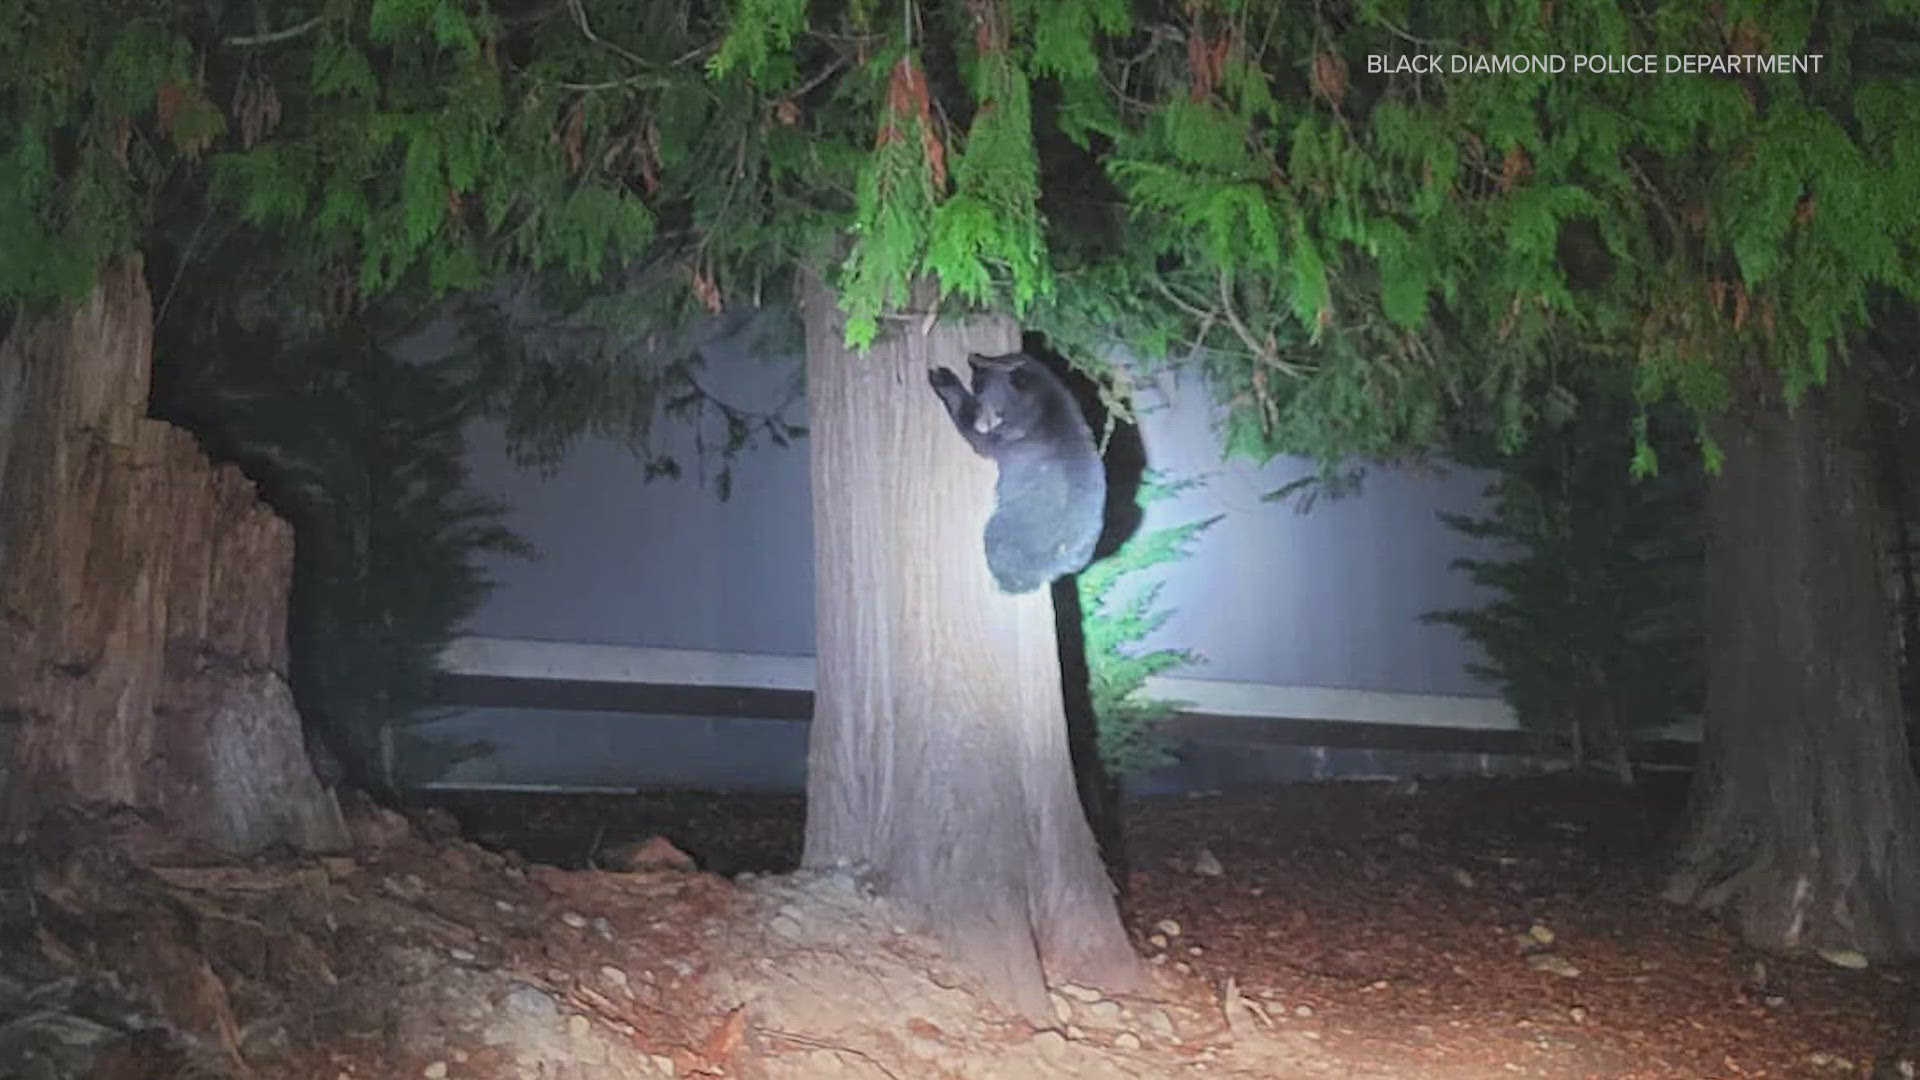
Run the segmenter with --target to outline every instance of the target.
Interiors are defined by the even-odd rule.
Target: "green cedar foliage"
[[[1540,392],[1568,374],[1552,364],[1576,340],[1596,367],[1633,366],[1643,401],[1672,394],[1700,414],[1724,404],[1728,366],[1753,356],[1776,366],[1791,389],[1815,380],[1875,285],[1915,293],[1920,104],[1913,4],[1768,5],[1366,4],[1317,7],[1225,3],[1195,5],[1181,30],[1105,69],[1126,96],[1105,162],[1128,209],[1125,225],[1133,256],[1097,279],[1102,292],[1160,293],[1161,345],[1208,362],[1234,410],[1227,436],[1233,450],[1371,456],[1444,444],[1450,414],[1484,410],[1507,447],[1541,417]],[[1535,56],[1580,53],[1826,53],[1821,74],[1804,76],[1368,75],[1367,58],[1420,52]],[[1142,327],[1109,320],[1105,328],[1133,341],[1150,340]],[[1174,53],[1210,49],[1202,65]]]
[[[1155,632],[1174,612],[1156,606],[1161,584],[1139,585],[1133,577],[1152,568],[1189,557],[1195,540],[1221,517],[1216,516],[1135,534],[1109,557],[1096,561],[1075,577],[1083,620],[1091,705],[1096,723],[1098,749],[1106,775],[1115,778],[1140,773],[1172,761],[1157,728],[1183,703],[1142,696],[1146,679],[1200,661],[1190,650],[1165,648],[1138,650],[1138,643]],[[1159,482],[1148,476],[1137,497],[1143,507],[1195,486],[1199,481]]]
[[[0,194],[0,321],[13,306],[79,294],[106,255],[138,248],[180,280],[216,276],[241,284],[303,334],[323,333],[378,302],[401,308],[457,293],[476,347],[488,353],[489,400],[525,456],[548,462],[580,431],[623,434],[639,445],[661,413],[699,412],[721,450],[746,438],[792,439],[799,429],[690,394],[695,359],[677,331],[728,305],[743,307],[778,297],[802,252],[843,231],[870,123],[799,125],[805,113],[766,92],[795,62],[777,58],[761,80],[706,73],[722,31],[705,13],[670,2],[533,4],[476,0],[328,0],[297,6],[103,0],[24,0],[0,16],[0,157],[11,181]],[[872,102],[874,84],[821,84],[835,99]],[[225,240],[239,233],[250,247],[241,266]],[[648,468],[670,474],[680,463],[649,456]]]
[[[1630,781],[1629,753],[1632,743],[1702,708],[1704,618],[1701,487],[1697,470],[1670,469],[1655,478],[1635,479],[1625,466],[1633,449],[1630,402],[1623,388],[1597,398],[1556,423],[1539,425],[1519,450],[1501,453],[1489,437],[1463,441],[1453,455],[1462,463],[1496,472],[1487,492],[1490,516],[1440,515],[1447,524],[1473,540],[1498,545],[1499,557],[1458,559],[1452,564],[1493,595],[1483,607],[1430,613],[1424,620],[1456,626],[1481,648],[1488,662],[1468,669],[1496,684],[1524,729],[1537,734],[1548,752],[1567,756],[1577,768],[1602,767]]]
[[[180,189],[214,191],[222,207],[282,239],[277,272],[331,296],[473,288],[512,268],[550,268],[612,289],[637,262],[663,271],[666,288],[625,288],[626,302],[661,319],[779,298],[803,264],[822,264],[841,290],[855,345],[891,318],[919,322],[923,282],[943,307],[1009,310],[1107,381],[1108,404],[1124,409],[1123,350],[1144,363],[1185,361],[1207,368],[1228,409],[1226,444],[1236,453],[1382,457],[1440,446],[1458,414],[1486,415],[1507,447],[1542,416],[1541,390],[1575,375],[1554,365],[1577,342],[1585,365],[1629,370],[1640,401],[1673,396],[1698,415],[1725,404],[1730,369],[1753,360],[1772,366],[1791,393],[1818,380],[1874,288],[1920,295],[1920,9],[1912,0],[1537,3],[1281,3],[1276,0],[1001,0],[689,3],[684,0],[318,0],[289,15],[274,5],[20,0],[0,20],[0,165],[13,182],[0,195],[0,302],[73,294],[103,255],[144,244],[154,217]],[[1823,55],[1814,75],[1370,74],[1368,59],[1417,53],[1544,57],[1581,54]]]
[[[576,170],[534,87],[510,87],[497,53],[501,22],[484,4],[459,0],[322,4],[316,15],[237,5],[21,0],[0,31],[0,153],[19,167],[0,214],[0,299],[70,295],[82,287],[104,254],[139,246],[170,194],[180,187],[213,188],[230,211],[282,238],[287,267],[360,294],[385,293],[406,282],[437,290],[473,286],[511,258],[564,265],[591,277],[612,255],[650,237],[654,218],[639,198]]]

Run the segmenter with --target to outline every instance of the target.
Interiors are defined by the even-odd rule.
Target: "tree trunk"
[[[1774,393],[1754,394],[1755,404],[1713,428],[1726,460],[1709,485],[1708,603],[1709,649],[1705,739],[1680,863],[1668,886],[1669,898],[1724,912],[1748,942],[1767,949],[1852,948],[1874,956],[1920,951],[1920,790],[1908,762],[1874,482],[1861,392],[1853,371],[1836,368],[1829,384],[1789,412]]]
[[[137,259],[110,265],[92,296],[47,314],[22,317],[0,348],[0,712],[0,825],[17,834],[49,811],[66,805],[125,806],[157,814],[181,841],[238,853],[282,842],[308,849],[341,846],[346,836],[338,808],[311,773],[288,687],[285,625],[292,553],[291,529],[256,498],[252,484],[234,467],[213,467],[188,433],[145,417],[152,339],[152,305]]]
[[[926,379],[930,364],[965,370],[967,353],[1003,354],[1020,348],[1019,328],[1006,318],[945,319],[888,333],[863,356],[845,349],[836,298],[816,280],[808,280],[804,300],[816,554],[818,663],[804,863],[812,867],[855,862],[869,869],[880,892],[919,912],[956,959],[981,974],[987,992],[1042,1024],[1054,1023],[1045,990],[1046,976],[1112,986],[1134,984],[1140,973],[1078,798],[1070,764],[1049,590],[1010,597],[997,591],[985,563],[981,536],[992,507],[995,470],[956,433]]]

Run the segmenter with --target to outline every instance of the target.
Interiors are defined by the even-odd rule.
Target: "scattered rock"
[[[1221,1010],[1230,1030],[1237,1036],[1244,1036],[1252,1031],[1252,1022],[1256,1020],[1271,1028],[1273,1021],[1265,1008],[1256,1000],[1250,999],[1241,993],[1235,979],[1228,976],[1221,989],[1220,1000]]]
[[[1070,1050],[1070,1045],[1066,1037],[1061,1032],[1050,1030],[1043,1030],[1033,1035],[1032,1044],[1042,1059],[1052,1064],[1059,1065],[1065,1060]]]
[[[533,1017],[557,1017],[560,1009],[550,996],[538,988],[525,983],[518,983],[510,990],[502,1003],[502,1009],[510,1013]]]
[[[1099,990],[1072,983],[1064,983],[1057,987],[1059,993],[1072,1000],[1084,1003],[1092,1003],[1101,1001],[1104,996]]]
[[[397,878],[390,876],[382,877],[381,888],[392,896],[409,903],[415,903],[425,898],[426,890],[424,882],[416,874],[407,874]]]
[[[1143,1046],[1140,1038],[1131,1031],[1123,1031],[1114,1038],[1114,1046],[1119,1049],[1129,1051],[1138,1050]]]
[[[412,837],[412,827],[402,815],[384,807],[368,804],[363,807],[349,808],[347,819],[349,834],[356,849],[378,852],[404,842]]]
[[[461,836],[461,830],[458,819],[449,811],[440,807],[425,807],[414,810],[411,814],[410,826],[422,838],[431,842],[441,842],[455,840]]]
[[[637,871],[655,869],[693,871],[697,869],[694,859],[662,836],[654,835],[643,840],[614,845],[603,852],[597,860],[604,869],[623,871]]]
[[[1577,978],[1581,973],[1578,967],[1558,954],[1550,952],[1540,952],[1526,957],[1528,967],[1566,978]]]
[[[1200,876],[1219,877],[1224,875],[1224,867],[1216,856],[1206,847],[1201,847],[1196,852],[1192,867],[1192,873]]]
[[[1167,918],[1161,920],[1154,924],[1154,929],[1159,933],[1169,938],[1179,937],[1182,932],[1181,924],[1173,919]]]
[[[444,844],[438,852],[440,862],[453,873],[460,876],[468,876],[476,872],[480,864],[493,856],[463,842],[451,841]]]
[[[1815,950],[1820,957],[1832,965],[1851,970],[1863,970],[1869,966],[1869,960],[1865,955],[1855,950],[1847,949],[1823,949]]]

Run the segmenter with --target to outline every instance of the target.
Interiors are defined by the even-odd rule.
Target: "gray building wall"
[[[1140,421],[1151,467],[1172,477],[1206,476],[1206,486],[1148,509],[1146,528],[1225,513],[1200,541],[1192,558],[1166,571],[1162,600],[1177,611],[1150,644],[1196,649],[1208,663],[1183,675],[1193,678],[1418,694],[1489,695],[1495,691],[1462,668],[1481,657],[1453,627],[1420,623],[1425,611],[1480,605],[1486,597],[1450,562],[1481,548],[1441,523],[1435,511],[1481,514],[1487,475],[1460,469],[1372,468],[1355,495],[1314,501],[1304,514],[1291,502],[1262,502],[1262,496],[1314,471],[1311,462],[1283,457],[1264,464],[1222,459],[1213,430],[1215,411],[1204,385],[1166,378],[1151,389]]]
[[[1225,514],[1195,545],[1193,558],[1159,569],[1162,605],[1176,612],[1146,645],[1192,649],[1206,661],[1152,688],[1215,716],[1272,716],[1498,731],[1513,724],[1491,689],[1462,670],[1476,651],[1451,628],[1418,621],[1427,610],[1480,604],[1479,590],[1448,565],[1470,549],[1467,541],[1441,524],[1434,511],[1478,512],[1485,477],[1465,472],[1374,469],[1356,496],[1318,500],[1308,513],[1260,498],[1312,469],[1294,458],[1261,464],[1222,460],[1213,432],[1214,410],[1204,387],[1168,378],[1140,392],[1141,436],[1151,468],[1169,478],[1205,477],[1204,485],[1148,507],[1143,529]],[[614,440],[583,439],[550,475],[514,465],[497,425],[472,429],[469,462],[477,489],[510,507],[506,522],[539,551],[533,560],[495,559],[488,567],[498,585],[472,618],[455,669],[472,675],[810,688],[814,629],[811,506],[806,445],[759,447],[732,462],[732,498],[723,502],[700,476],[691,433],[664,428],[660,434],[681,456],[686,476],[645,482],[634,454]],[[498,706],[463,709],[415,733],[456,743],[478,740],[492,747],[442,778],[455,785],[794,790],[803,781],[806,728],[787,720]],[[1358,747],[1197,744],[1181,766],[1135,781],[1140,790],[1235,786],[1265,779],[1531,768],[1524,759]],[[788,397],[798,360],[759,361],[723,344],[708,350],[707,390],[740,407],[767,410]],[[793,403],[787,418],[804,425],[804,403]]]
[[[550,477],[512,464],[497,425],[479,425],[470,434],[469,461],[476,489],[510,507],[505,523],[537,548],[535,559],[495,558],[486,565],[497,585],[468,623],[469,633],[489,636],[810,656],[814,637],[811,510],[805,442],[748,454],[734,465],[731,498],[723,502],[694,476],[643,482],[639,463],[624,445],[605,439],[582,440]]]
[[[1448,565],[1468,543],[1437,520],[1434,511],[1477,512],[1485,477],[1465,472],[1374,470],[1354,497],[1318,501],[1307,514],[1260,497],[1310,469],[1303,461],[1281,458],[1265,465],[1221,459],[1212,431],[1213,410],[1202,386],[1167,381],[1143,394],[1142,436],[1152,468],[1172,478],[1206,476],[1205,486],[1149,508],[1143,529],[1225,513],[1197,543],[1193,558],[1165,569],[1161,602],[1177,612],[1149,644],[1195,649],[1208,663],[1184,673],[1192,678],[1423,694],[1486,695],[1493,691],[1462,670],[1475,651],[1453,628],[1419,623],[1424,611],[1480,603],[1479,590]],[[499,559],[488,566],[499,585],[469,623],[474,635],[808,656],[813,650],[811,500],[805,442],[751,451],[733,464],[732,498],[722,503],[695,475],[644,482],[633,454],[613,440],[584,439],[550,477],[512,464],[497,426],[483,425],[472,431],[470,461],[477,488],[511,507],[507,523],[539,550],[536,560]],[[746,406],[776,403],[792,369],[719,352],[709,375],[710,388]]]

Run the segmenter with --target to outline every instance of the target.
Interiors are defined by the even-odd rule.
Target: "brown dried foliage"
[[[556,134],[556,138],[560,143],[567,158],[570,170],[577,175],[582,171],[584,159],[583,151],[584,137],[584,99],[576,99],[563,122],[562,128]]]
[[[710,313],[719,313],[724,306],[724,300],[716,281],[707,267],[696,264],[689,267],[691,286],[697,299]]]
[[[909,55],[901,58],[895,65],[889,77],[886,113],[876,137],[876,148],[886,146],[904,137],[904,128],[909,118],[917,121],[924,158],[935,190],[944,190],[946,185],[946,169],[943,144],[935,128],[928,89],[924,74],[913,57]],[[992,103],[982,102],[983,110]]]
[[[1531,175],[1531,161],[1523,148],[1516,144],[1509,148],[1503,158],[1499,183],[1499,190],[1504,193],[1524,184]]]
[[[281,102],[271,81],[257,73],[250,73],[242,76],[236,85],[231,107],[239,132],[243,148],[251,148],[276,128],[281,118]]]
[[[1348,67],[1342,58],[1329,52],[1321,52],[1314,57],[1310,73],[1312,89],[1315,95],[1326,101],[1333,109],[1338,110],[1343,102],[1348,80]]]
[[[198,156],[212,141],[212,134],[201,134],[190,137],[184,136],[179,126],[194,98],[201,97],[197,88],[174,80],[167,80],[156,89],[156,114],[162,129],[184,155],[190,158]]]
[[[1187,40],[1191,99],[1197,102],[1207,99],[1215,92],[1223,80],[1228,58],[1238,45],[1238,28],[1229,22],[1219,26],[1220,20],[1209,19],[1206,0],[1188,0],[1186,7],[1189,22]],[[1209,23],[1216,24],[1210,30]]]

